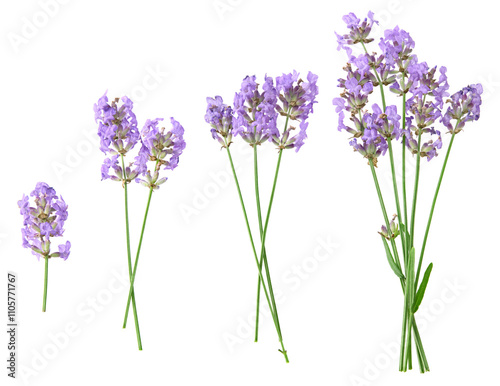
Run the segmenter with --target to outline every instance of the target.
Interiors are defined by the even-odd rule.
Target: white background
[[[313,1],[213,0],[201,1],[28,1],[1,4],[2,47],[1,74],[2,138],[0,146],[2,177],[0,217],[1,288],[5,288],[7,270],[18,273],[19,373],[31,385],[139,384],[296,385],[426,385],[495,383],[499,355],[498,302],[498,153],[495,136],[500,80],[496,42],[498,20],[485,1],[358,1],[354,4]],[[345,53],[337,52],[334,31],[345,33],[341,16],[351,11],[363,18],[371,9],[382,26],[372,34],[377,41],[383,29],[398,25],[412,34],[419,59],[448,68],[450,91],[455,92],[467,84],[481,82],[484,88],[481,118],[457,136],[439,198],[424,262],[434,261],[434,270],[418,317],[431,372],[421,376],[416,369],[407,374],[398,373],[397,352],[403,305],[399,282],[389,269],[377,231],[383,221],[367,162],[350,149],[347,134],[338,132],[332,99],[339,95],[336,79],[344,75]],[[260,343],[253,343],[252,327],[257,275],[233,181],[228,175],[228,158],[211,136],[204,118],[207,96],[221,95],[229,104],[245,75],[276,76],[295,69],[305,75],[309,70],[319,75],[319,101],[310,120],[307,142],[299,153],[285,152],[268,233],[268,253],[276,292],[281,292],[279,308],[284,339],[291,363],[285,365],[270,317],[262,319]],[[132,318],[126,331],[120,327],[128,290],[116,277],[127,278],[122,189],[118,183],[99,180],[103,154],[99,151],[92,106],[107,88],[110,97],[127,94],[136,102],[135,111],[141,126],[147,118],[174,116],[185,127],[187,147],[169,181],[154,194],[136,281],[136,289],[144,350],[137,351]],[[43,264],[21,246],[21,218],[15,203],[39,181],[50,183],[70,204],[65,236],[73,245],[68,261],[51,260],[47,312],[42,315]],[[449,135],[444,136],[445,147],[437,159],[423,163],[417,220],[419,246]],[[250,148],[236,143],[232,148],[256,234]],[[148,190],[135,184],[130,187],[132,247],[135,251]],[[260,149],[262,199],[266,207],[277,154],[271,143]],[[395,212],[386,156],[378,170],[390,214]],[[7,371],[0,372],[3,385]]]

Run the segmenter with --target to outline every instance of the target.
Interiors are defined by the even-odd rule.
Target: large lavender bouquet
[[[48,282],[48,265],[49,259],[59,257],[65,261],[69,256],[71,244],[69,241],[59,245],[57,252],[51,252],[51,239],[63,236],[64,230],[64,224],[68,217],[68,206],[62,197],[57,195],[56,190],[44,182],[38,182],[35,188],[29,195],[34,198],[34,206],[30,206],[29,196],[23,194],[22,199],[18,201],[18,206],[23,217],[23,227],[21,230],[23,247],[31,250],[38,260],[44,259],[45,263],[42,313],[46,311],[47,292]]]
[[[380,53],[370,53],[365,45],[375,40],[369,36],[375,22],[373,13],[369,12],[363,22],[352,13],[343,17],[349,32],[343,35],[337,34],[338,50],[344,49],[348,56],[345,79],[339,79],[339,87],[343,89],[340,98],[332,99],[339,117],[338,128],[351,134],[350,146],[368,160],[385,221],[379,233],[391,268],[399,278],[404,295],[404,304],[399,371],[405,371],[412,368],[412,334],[415,342],[417,357],[421,372],[430,371],[414,316],[422,301],[433,265],[429,264],[419,282],[426,243],[438,194],[455,136],[462,131],[466,123],[479,119],[482,88],[480,84],[468,86],[448,97],[448,85],[445,67],[431,67],[425,62],[418,59],[414,52],[415,43],[407,32],[398,27],[385,31],[379,42]],[[435,159],[443,145],[441,131],[434,127],[439,123],[451,135],[434,196],[415,273],[415,221],[421,162],[421,158]],[[389,153],[397,215],[389,220],[376,173],[378,158]],[[410,206],[407,199],[406,172],[407,151],[416,159],[413,195]],[[402,185],[398,187],[393,148],[399,145],[402,153]],[[382,106],[375,103],[368,107],[368,99],[378,86],[380,90]],[[386,98],[387,90],[399,98],[400,110],[394,105],[387,105]],[[362,52],[357,56],[353,54],[352,45],[361,46]],[[395,239],[399,237],[401,243],[399,253]],[[402,207],[399,194],[402,190]]]
[[[159,118],[152,120],[148,119],[140,133],[137,127],[137,120],[133,110],[133,102],[125,96],[120,99],[116,98],[109,103],[105,93],[94,106],[95,118],[98,123],[98,134],[100,138],[100,149],[110,157],[105,159],[101,169],[102,180],[109,179],[120,182],[124,190],[126,238],[127,248],[127,259],[130,282],[130,286],[123,325],[125,329],[131,302],[132,304],[134,319],[139,350],[143,350],[136,307],[134,283],[147,219],[153,192],[157,190],[167,181],[167,177],[160,177],[161,170],[172,170],[176,168],[181,154],[185,147],[185,142],[183,137],[184,129],[178,122],[171,118],[172,129],[168,131],[158,127],[163,118]],[[134,264],[132,266],[128,209],[128,184],[133,180],[149,189],[149,193]],[[140,148],[133,162],[125,166],[125,158],[138,143]],[[152,170],[147,166],[152,163]]]
[[[306,82],[299,78],[299,73],[295,72],[273,78],[266,76],[261,89],[256,82],[256,76],[248,76],[243,80],[240,92],[235,94],[233,107],[226,105],[221,97],[207,98],[207,111],[205,117],[206,122],[210,124],[212,136],[227,152],[233,173],[247,228],[253,253],[258,270],[257,304],[255,328],[255,341],[258,341],[259,314],[261,288],[263,289],[276,329],[281,347],[280,351],[288,362],[288,356],[284,346],[276,303],[274,295],[265,244],[269,221],[282,157],[284,149],[294,149],[297,153],[307,137],[306,132],[308,125],[307,118],[312,112],[318,90],[316,83],[317,76],[309,72]],[[231,155],[230,146],[235,137],[240,137],[253,148],[255,193],[259,232],[261,244],[260,253],[256,248],[252,234],[242,194]],[[267,143],[273,143],[278,150],[278,159],[271,193],[265,220],[263,221],[260,198],[258,170],[258,147]],[[283,130],[278,129],[278,116],[284,119]]]

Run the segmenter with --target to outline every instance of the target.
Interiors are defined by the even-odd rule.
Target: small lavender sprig
[[[68,217],[68,207],[63,198],[58,196],[53,188],[44,182],[39,182],[30,194],[34,199],[34,206],[30,206],[29,196],[23,194],[22,199],[18,201],[18,206],[23,217],[23,227],[21,230],[23,247],[31,249],[34,255],[45,260],[44,290],[42,312],[46,312],[46,306],[48,279],[48,262],[50,258],[59,257],[65,261],[69,257],[71,245],[69,241],[58,246],[58,252],[51,252],[51,238],[63,236],[64,230],[64,224]]]
[[[101,180],[109,179],[121,182],[124,189],[125,223],[127,250],[127,260],[130,281],[132,277],[132,269],[128,207],[128,184],[139,175],[139,171],[131,169],[132,164],[126,167],[124,159],[125,155],[138,143],[140,136],[137,127],[137,122],[136,117],[132,110],[133,108],[133,103],[129,98],[125,96],[121,98],[123,104],[119,105],[120,98],[115,98],[110,104],[105,93],[94,106],[95,119],[98,124],[98,134],[100,138],[100,150],[105,154],[109,154],[112,156],[105,159],[101,168]],[[133,292],[132,299],[135,326],[138,345],[138,349],[142,351],[142,342],[141,338],[135,298],[135,294]],[[110,169],[114,170],[115,175],[108,174]],[[119,164],[119,157],[121,162],[121,167]]]

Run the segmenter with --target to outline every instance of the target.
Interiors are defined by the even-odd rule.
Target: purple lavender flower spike
[[[458,133],[463,130],[463,128],[467,122],[478,120],[480,116],[480,106],[482,103],[481,95],[483,92],[483,88],[481,84],[476,84],[474,85],[470,85],[465,87],[451,96],[449,100],[447,101],[450,105],[442,118],[442,123],[448,128],[450,133]],[[451,123],[451,119],[456,120],[456,126],[455,129]]]
[[[408,66],[408,59],[410,59],[415,43],[411,37],[410,34],[396,26],[393,30],[388,29],[384,33],[384,38],[380,38],[379,46],[385,58],[386,63],[392,70],[396,67],[402,68]]]
[[[61,237],[64,232],[64,224],[68,217],[68,206],[62,197],[58,197],[55,190],[47,184],[40,181],[29,195],[34,198],[34,206],[30,207],[29,197],[25,194],[18,202],[20,213],[23,217],[23,227],[21,231],[23,247],[31,249],[33,254],[38,258],[47,256],[47,258],[56,257],[60,256],[58,252],[50,253],[50,239],[54,237]],[[70,245],[69,243],[65,253],[66,259],[69,255]]]
[[[368,37],[374,24],[378,24],[378,21],[374,20],[374,16],[373,12],[369,11],[367,17],[362,21],[352,12],[347,15],[344,15],[342,19],[346,23],[349,30],[349,34],[340,35],[336,33],[338,45],[337,50],[344,49],[346,52],[349,58],[351,58],[352,50],[349,46],[362,42],[364,44],[373,41],[373,39]]]
[[[114,99],[109,105],[107,95],[105,93],[94,106],[95,119],[98,124],[98,134],[101,140],[101,144],[100,148],[105,154],[109,153],[112,155],[121,154],[125,154],[134,147],[139,140],[140,136],[137,127],[137,122],[136,117],[132,110],[133,104],[131,100],[125,96],[121,98],[122,103],[119,107],[119,98]]]
[[[276,110],[277,92],[272,78],[266,75],[262,93],[258,88],[256,81],[256,76],[247,76],[243,81],[241,87],[240,92],[235,94],[234,101],[234,109],[237,115],[234,121],[234,125],[233,134],[241,137],[252,146],[259,145],[268,140],[271,135],[275,135],[279,133],[276,124],[278,114]]]
[[[212,137],[220,143],[222,147],[230,146],[233,135],[233,125],[235,122],[235,118],[231,107],[223,103],[222,97],[216,96],[215,98],[207,97],[207,110],[205,116],[205,121],[211,125],[211,129]]]
[[[164,127],[158,128],[159,123],[164,120],[161,117],[153,120],[147,120],[141,132],[141,139],[142,145],[138,155],[135,159],[135,169],[131,174],[138,173],[134,175],[135,181],[149,188],[156,190],[168,179],[165,177],[159,178],[160,167],[164,165],[164,170],[173,170],[178,166],[179,158],[186,146],[183,136],[184,134],[184,128],[175,119],[171,118],[172,129],[166,132]],[[154,163],[153,174],[147,168],[148,160]],[[146,179],[136,178],[139,174],[145,177]]]
[[[271,141],[281,149],[295,148],[297,153],[303,144],[306,137],[307,139],[306,131],[308,126],[305,122],[313,111],[313,107],[316,102],[316,97],[318,93],[318,89],[317,82],[318,76],[309,71],[307,77],[307,83],[300,79],[298,72],[294,71],[293,73],[285,74],[276,78],[276,91],[279,93],[278,98],[282,105],[276,103],[276,109],[281,116],[287,117],[289,124],[288,128],[279,137],[279,133],[271,135]],[[300,129],[299,134],[291,135],[295,127],[290,124],[298,120]]]
[[[125,169],[131,173],[123,175],[122,169],[118,164],[118,158],[127,154],[140,140],[140,135],[137,126],[137,120],[133,110],[133,103],[128,97],[124,96],[121,99],[121,106],[119,97],[108,103],[106,92],[94,106],[95,119],[98,124],[98,134],[100,138],[100,149],[105,154],[109,154],[110,158],[105,159],[101,169],[101,180],[110,179],[117,181],[121,181],[126,184],[136,177],[138,173],[135,171],[130,171],[130,165]],[[109,169],[113,169],[114,175],[109,174]]]

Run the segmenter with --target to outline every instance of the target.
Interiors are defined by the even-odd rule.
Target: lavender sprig
[[[385,31],[378,45],[382,53],[369,53],[365,45],[375,40],[369,36],[375,21],[373,13],[369,12],[368,16],[363,22],[352,13],[343,17],[350,33],[342,35],[337,34],[338,50],[343,49],[348,53],[348,62],[344,69],[348,75],[343,79],[339,79],[339,85],[343,90],[339,98],[333,98],[333,104],[338,115],[338,129],[352,135],[349,142],[356,152],[368,159],[385,221],[381,232],[390,266],[400,279],[405,296],[400,361],[400,372],[411,368],[411,339],[414,334],[420,368],[423,373],[429,369],[414,316],[422,300],[432,267],[431,262],[417,291],[423,255],[434,208],[441,182],[455,135],[462,130],[466,122],[478,120],[482,89],[481,85],[469,86],[454,94],[447,101],[449,86],[445,67],[431,67],[419,60],[414,52],[415,44],[409,33],[397,27]],[[436,158],[443,145],[441,131],[434,126],[441,122],[452,135],[448,148],[433,202],[416,273],[414,269],[415,257],[414,235],[421,158],[426,157],[428,161]],[[376,175],[377,160],[389,153],[397,214],[390,223]],[[411,211],[408,217],[406,190],[406,149],[416,158],[415,179]],[[404,222],[400,205],[392,141],[400,141],[402,146],[402,181]],[[395,95],[402,98],[402,107],[399,113],[396,106],[386,104],[385,86]],[[382,101],[382,107],[375,103],[368,107],[368,103],[375,87],[379,87]],[[404,267],[403,273],[396,244],[394,240],[400,234]],[[353,55],[351,45],[360,44],[365,53],[358,56]],[[443,114],[445,101],[451,104]],[[399,227],[394,221],[397,216]],[[450,122],[455,119],[455,126]]]
[[[204,119],[210,124],[213,137],[226,149],[233,173],[255,259],[258,269],[258,279],[255,342],[258,336],[260,297],[260,289],[263,288],[273,319],[281,346],[280,351],[288,363],[288,356],[284,346],[267,258],[265,243],[267,231],[283,150],[295,148],[296,152],[303,146],[308,125],[307,118],[313,111],[313,107],[318,90],[316,83],[318,77],[310,72],[305,83],[295,71],[278,77],[274,80],[266,75],[261,90],[255,76],[248,76],[243,80],[240,91],[234,96],[234,108],[225,104],[220,96],[213,98],[207,98],[207,111]],[[254,155],[254,175],[257,210],[261,243],[261,250],[259,259],[254,243],[243,198],[229,148],[233,138],[239,136],[253,147]],[[258,178],[257,148],[266,142],[271,142],[278,147],[279,156],[265,223],[262,218]],[[285,117],[284,129],[281,133],[277,127],[279,116]],[[295,133],[296,128],[290,125],[291,122],[298,122],[300,128],[299,132]],[[265,272],[266,280],[264,280],[263,271]]]
[[[68,206],[62,197],[59,197],[54,189],[44,182],[39,182],[30,194],[34,199],[34,206],[30,206],[29,196],[23,195],[22,199],[18,201],[18,206],[23,217],[23,227],[21,230],[23,248],[30,248],[39,261],[41,256],[45,261],[44,290],[42,312],[46,311],[47,288],[48,282],[48,262],[50,258],[58,257],[66,261],[69,256],[71,245],[69,241],[58,246],[58,252],[51,252],[51,238],[58,237],[62,237],[64,232],[64,224],[68,217]]]
[[[101,169],[102,180],[108,179],[121,182],[124,189],[125,205],[125,220],[127,251],[127,258],[130,282],[130,286],[123,327],[126,328],[130,302],[132,306],[139,350],[142,350],[142,345],[136,307],[134,283],[148,214],[153,192],[168,180],[166,176],[160,177],[161,170],[173,170],[178,166],[179,158],[185,148],[184,129],[177,121],[171,118],[172,129],[168,131],[157,126],[164,118],[157,118],[153,120],[147,120],[140,133],[137,127],[137,120],[133,110],[133,103],[128,97],[116,98],[109,103],[105,93],[94,106],[95,118],[98,123],[98,134],[101,140],[100,149],[109,157],[105,159]],[[149,194],[135,260],[132,269],[128,208],[128,186],[133,180],[149,188]],[[139,142],[141,146],[133,161],[126,166],[124,158]],[[148,167],[150,162],[154,164],[152,168]]]
[[[111,154],[109,158],[105,159],[101,168],[101,180],[109,179],[121,182],[124,189],[125,228],[126,234],[128,271],[130,280],[132,276],[132,269],[128,207],[128,184],[139,175],[139,171],[131,169],[132,164],[125,166],[124,156],[138,143],[140,136],[137,127],[137,120],[133,110],[133,103],[128,97],[124,96],[121,99],[123,103],[119,106],[120,98],[115,98],[110,104],[105,93],[94,106],[95,119],[98,124],[98,134],[100,138],[100,150],[105,154]],[[135,326],[138,345],[138,349],[142,351],[142,342],[141,338],[135,298],[135,293],[132,293],[132,300]],[[113,169],[114,175],[109,174],[110,169]],[[121,162],[120,166],[118,158]]]

